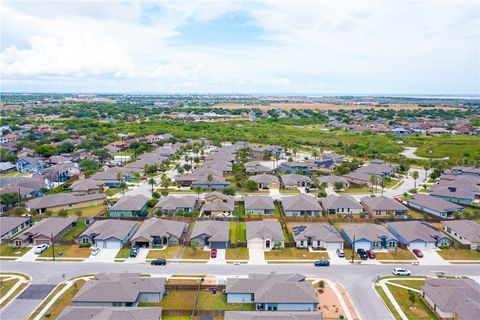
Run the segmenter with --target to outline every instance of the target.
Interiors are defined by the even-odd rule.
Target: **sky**
[[[178,93],[311,94],[480,94],[480,1],[321,1],[184,1],[88,1],[46,1],[0,0],[1,35],[0,62],[2,92],[113,92]]]

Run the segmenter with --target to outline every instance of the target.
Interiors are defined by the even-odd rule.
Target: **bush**
[[[409,192],[413,194],[416,194],[418,192],[417,189],[410,189]]]
[[[151,198],[153,199],[149,199],[147,202],[147,206],[150,208],[153,208],[159,201],[159,199],[155,198]]]
[[[226,187],[228,188],[224,188],[222,192],[223,194],[228,195],[234,196],[235,194],[235,189],[234,189],[231,187]]]
[[[93,245],[90,243],[80,243],[79,246],[81,248],[89,248]]]
[[[156,192],[153,192],[152,195],[153,198],[158,199],[161,197],[160,193]]]
[[[19,216],[28,213],[28,211],[22,207],[15,207],[8,210],[8,212],[10,215]]]
[[[68,213],[65,209],[61,209],[58,213],[58,216],[61,217],[65,217],[69,214]]]
[[[320,198],[328,196],[327,195],[327,194],[325,190],[321,190],[319,191],[317,196]]]

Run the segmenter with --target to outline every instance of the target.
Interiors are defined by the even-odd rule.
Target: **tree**
[[[106,149],[97,149],[92,152],[93,155],[97,157],[100,163],[102,163],[107,159],[111,157],[111,156],[110,152]]]
[[[119,187],[119,188],[121,191],[123,196],[125,195],[125,191],[128,187],[126,183],[125,182],[121,182],[118,187]]]
[[[170,181],[166,175],[164,174],[163,173],[161,180],[161,187],[165,189],[166,191],[170,185]]]
[[[315,159],[317,159],[318,155],[318,151],[317,150],[313,150],[312,155],[314,158]]]
[[[413,307],[417,299],[417,295],[414,291],[410,290],[408,290],[408,295],[409,299],[412,304]]]
[[[213,182],[213,175],[212,174],[208,174],[207,179],[209,183],[209,187],[211,187],[211,183]]]
[[[228,195],[234,196],[235,194],[235,189],[234,189],[231,187],[226,187],[228,188],[224,188],[222,191],[223,194]]]
[[[417,184],[416,182],[419,177],[419,175],[418,171],[413,171],[412,173],[412,177],[414,180],[414,186],[415,190],[417,188]]]
[[[155,174],[158,170],[157,166],[153,165],[147,165],[146,172],[145,170],[146,174],[152,175]]]
[[[252,191],[257,189],[257,185],[255,181],[249,180],[247,180],[246,184],[246,188],[248,191]]]
[[[61,153],[70,153],[74,151],[75,150],[75,146],[74,143],[68,141],[63,143],[58,147],[58,152]]]
[[[44,144],[46,145],[41,145],[36,147],[35,150],[36,153],[46,158],[48,158],[56,154],[57,152],[56,148],[52,145],[50,145]]]
[[[65,217],[69,214],[68,213],[65,209],[61,209],[58,213],[58,216],[61,217]]]
[[[426,163],[425,163],[423,167],[425,171],[425,181],[427,178],[427,173],[430,168],[431,168],[431,164],[432,163],[428,162]]]
[[[15,162],[16,160],[16,156],[12,153],[6,148],[2,148],[1,150],[0,148],[0,161],[3,162]]]
[[[343,188],[344,186],[342,182],[338,181],[334,183],[334,186],[335,190],[339,190]]]
[[[200,195],[201,194],[203,190],[202,187],[198,186],[197,185],[194,189],[194,190],[197,195],[197,199],[199,199]]]
[[[13,207],[20,203],[21,198],[18,192],[8,192],[6,193],[0,193],[0,203],[8,207]]]
[[[388,182],[388,179],[385,177],[383,177],[380,182],[381,192],[382,196],[383,195],[384,189],[386,186]]]
[[[153,198],[154,188],[155,184],[156,186],[156,182],[154,178],[153,177],[148,180],[150,181],[148,181],[151,186],[151,190],[152,196]]]
[[[375,175],[371,175],[370,178],[370,182],[372,186],[372,194],[377,191],[376,189],[376,185],[377,179]],[[375,191],[374,189],[375,187]]]

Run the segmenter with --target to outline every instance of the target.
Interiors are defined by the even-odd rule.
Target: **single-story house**
[[[445,235],[437,230],[429,223],[422,221],[400,221],[396,222],[387,223],[387,228],[402,244],[406,245],[409,250],[416,249],[434,249],[439,246],[448,246],[451,244],[451,240]]]
[[[56,320],[118,320],[124,319],[133,320],[159,320],[162,316],[162,307],[91,307],[67,306],[60,314]]]
[[[229,221],[221,221],[209,220],[207,221],[197,221],[195,224],[190,237],[191,243],[195,242],[201,247],[208,246],[209,248],[226,249],[228,245],[229,241]]]
[[[133,177],[133,173],[121,167],[113,167],[105,170],[106,171],[99,172],[92,176],[90,179],[102,181],[105,185],[111,188],[117,188],[122,182],[126,182],[129,178]]]
[[[148,197],[141,195],[135,195],[131,196],[126,196],[122,198],[117,202],[109,208],[110,216],[113,217],[145,217],[147,214],[147,207]]]
[[[363,206],[351,196],[347,195],[328,195],[328,196],[320,199],[322,207],[327,214],[358,214],[363,212]]]
[[[321,215],[322,209],[320,205],[316,200],[314,196],[309,195],[305,194],[300,194],[300,195],[284,197],[282,200],[282,205],[284,212],[285,216],[289,216],[310,215],[310,216],[317,215]]]
[[[158,246],[179,245],[188,229],[188,224],[183,222],[156,218],[151,218],[144,221],[143,223],[131,239],[132,246],[152,248]]]
[[[341,233],[347,243],[348,243],[355,247],[355,251],[360,248],[367,250],[370,249],[375,250],[384,248],[390,250],[395,249],[398,245],[398,241],[392,233],[383,226],[376,224],[363,223],[361,224],[347,224],[342,226]]]
[[[0,162],[0,173],[4,173],[12,171],[16,169],[16,165],[10,162]]]
[[[24,157],[26,158],[19,159],[16,163],[16,168],[18,172],[27,173],[39,173],[45,166],[44,162],[39,159],[31,157]]]
[[[413,198],[407,201],[408,205],[412,208],[443,218],[453,218],[453,213],[458,212],[463,213],[464,208],[461,206],[437,197],[432,196],[423,194],[417,194],[413,196]]]
[[[347,180],[349,184],[352,184],[358,186],[366,186],[371,185],[370,179],[371,175],[364,173],[353,171],[349,173],[342,176],[343,178]]]
[[[320,177],[318,178],[319,184],[326,183],[334,187],[337,185],[335,184],[341,184],[342,186],[341,190],[342,189],[348,189],[349,185],[350,185],[348,181],[344,177],[329,175],[331,176],[326,176]]]
[[[354,171],[361,173],[366,174],[370,176],[373,175],[379,178],[381,178],[393,175],[397,170],[397,167],[393,165],[387,164],[386,165],[383,161],[373,160],[368,164],[364,166],[362,166],[356,170]]]
[[[13,237],[13,236],[27,228],[32,225],[32,219],[29,217],[0,217],[0,245],[5,240],[7,241]]]
[[[190,213],[194,210],[197,201],[197,197],[192,195],[182,195],[176,196],[170,195],[162,199],[155,205],[155,209],[165,214],[171,214],[186,213]]]
[[[258,221],[252,221],[246,222],[246,231],[247,247],[249,248],[269,250],[275,247],[284,247],[285,237],[284,237],[282,228],[280,224],[277,220],[262,220]]]
[[[73,193],[57,193],[36,198],[29,200],[26,204],[27,210],[34,210],[39,213],[43,213],[48,210],[49,211],[59,211],[63,209],[67,210],[74,209],[78,209],[93,206],[97,206],[103,204],[106,199],[106,194],[77,195]]]
[[[290,189],[300,187],[310,187],[312,180],[307,176],[299,174],[293,173],[289,174],[285,174],[280,176],[282,182],[282,186],[286,189]]]
[[[272,168],[266,166],[259,162],[253,161],[255,162],[249,162],[245,163],[245,172],[248,174],[255,174],[268,173],[272,171]]]
[[[437,185],[430,188],[430,195],[443,199],[450,202],[467,205],[472,205],[473,201],[475,198],[475,193],[470,190],[453,186]]]
[[[227,296],[227,303],[254,303],[257,311],[305,311],[313,312],[317,311],[318,305],[318,300],[317,295],[311,283],[305,280],[305,276],[297,274],[251,274],[246,278],[228,278],[225,291]]]
[[[459,319],[464,320],[472,320],[477,319],[480,312],[480,285],[472,279],[448,279],[426,278],[425,285],[421,287],[423,297],[427,304],[441,320]]]
[[[267,174],[260,174],[258,175],[254,175],[249,177],[248,180],[254,181],[257,185],[258,189],[279,189],[280,187],[280,181],[278,177],[273,175]]]
[[[10,240],[10,245],[19,246],[26,246],[33,244],[34,246],[44,244],[51,245],[52,239],[56,241],[58,240],[66,233],[75,226],[78,219],[78,217],[74,216],[70,217],[65,217],[45,218],[36,223],[21,234],[11,239]]]
[[[226,195],[222,193],[214,191],[206,194],[204,200],[205,198],[205,203],[202,209],[203,215],[208,216],[231,216],[233,213],[235,204],[235,200],[234,196]]]
[[[224,315],[224,320],[270,320],[274,319],[283,320],[323,320],[323,317],[321,313],[311,312],[295,311],[297,312],[287,311],[226,311]],[[61,320],[71,320],[69,319],[58,319]]]
[[[98,307],[137,307],[139,303],[159,303],[162,299],[165,289],[166,279],[157,277],[143,277],[138,273],[101,273],[96,275],[94,279],[87,281],[72,299],[73,306]]]
[[[344,240],[334,226],[328,224],[314,223],[312,224],[297,224],[292,226],[292,230],[293,238],[296,244],[296,248],[306,248],[310,247],[315,248],[321,248],[330,250],[343,249],[344,244]]]
[[[104,184],[101,180],[85,179],[83,180],[79,180],[74,182],[69,188],[72,192],[75,192],[81,195],[98,193],[103,190]]]
[[[442,221],[443,226],[443,230],[449,235],[461,243],[466,245],[470,245],[471,250],[480,250],[480,224],[472,220],[453,220],[449,221]]]
[[[83,244],[93,244],[95,247],[109,249],[119,249],[129,242],[130,239],[137,229],[137,225],[135,221],[119,220],[107,219],[109,220],[99,220],[90,225],[78,238],[78,243]]]
[[[370,216],[375,218],[382,217],[388,217],[392,215],[396,218],[406,217],[409,209],[399,202],[385,196],[381,196],[375,197],[366,196],[361,199],[361,203]]]
[[[248,195],[245,198],[245,213],[255,215],[261,214],[268,215],[273,215],[275,210],[275,206],[273,200],[270,196]]]
[[[276,169],[280,172],[285,173],[293,173],[304,174],[309,173],[312,171],[307,163],[293,162],[284,162],[280,164],[280,166]]]

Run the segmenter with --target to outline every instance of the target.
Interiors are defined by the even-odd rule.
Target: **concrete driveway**
[[[139,250],[136,257],[132,258],[130,257],[125,260],[125,263],[145,263],[149,250],[148,248],[139,248]]]
[[[347,258],[341,258],[337,256],[336,250],[332,249],[328,250],[327,250],[329,257],[330,263],[333,265],[345,265],[350,263],[345,259]]]
[[[108,263],[115,262],[115,258],[118,253],[121,249],[111,249],[101,248],[99,253],[95,256],[91,255],[86,259],[82,262],[99,262]]]
[[[212,258],[210,257],[208,262],[206,263],[213,264],[226,264],[226,249],[217,249],[217,254],[216,258]]]
[[[249,259],[248,264],[267,264],[266,259],[265,261],[265,256],[263,248],[249,248]]]
[[[17,259],[17,261],[27,261],[31,262],[32,261],[36,261],[36,259],[39,255],[34,253],[35,247],[32,247],[31,249],[22,256]]]
[[[420,265],[449,265],[449,263],[442,258],[435,249],[425,249],[420,251],[424,254],[423,258],[418,258],[418,261]]]

